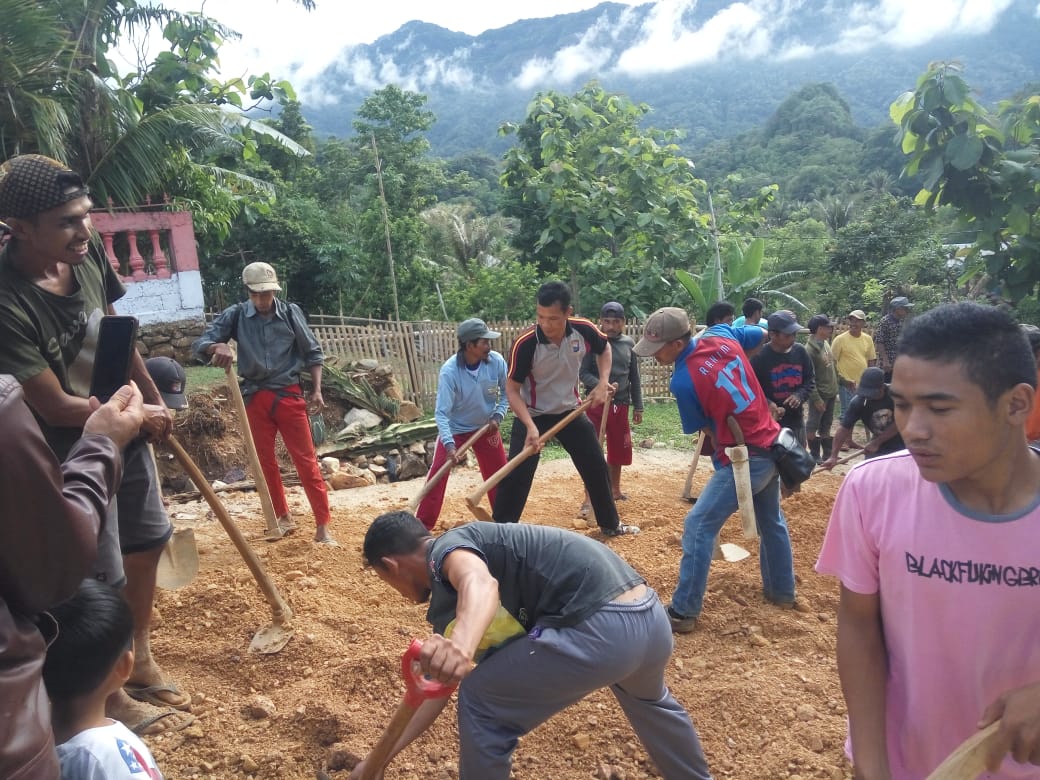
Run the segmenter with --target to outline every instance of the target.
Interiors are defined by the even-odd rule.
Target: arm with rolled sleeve
[[[240,314],[240,305],[236,304],[226,309],[207,326],[203,333],[192,345],[192,355],[201,362],[208,363],[212,354],[212,349],[218,344],[225,344],[233,338],[238,318]]]

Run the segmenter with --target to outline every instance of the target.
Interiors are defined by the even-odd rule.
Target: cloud
[[[622,16],[620,24],[613,23],[607,15],[603,13],[581,37],[578,43],[559,49],[552,58],[534,58],[523,65],[513,84],[522,89],[529,90],[550,81],[568,83],[608,69],[616,48],[617,37],[626,25],[626,15]]]
[[[578,40],[520,65],[507,83],[527,91],[547,84],[564,85],[597,76],[616,74],[643,76],[726,61],[755,60],[780,62],[807,58],[820,51],[853,55],[881,46],[905,48],[922,44],[940,36],[987,34],[1015,0],[861,0],[851,3],[838,0],[735,0],[705,19],[697,0],[658,0],[652,3],[602,13]],[[447,56],[435,55],[424,57],[420,65],[401,65],[416,58],[412,40],[398,44],[395,52],[378,54],[369,49],[347,48],[334,65],[339,84],[306,84],[311,89],[336,92],[371,91],[393,82],[407,89],[424,92],[443,85],[459,89],[500,89],[502,83],[484,83],[472,68],[470,56],[477,43],[460,47]]]

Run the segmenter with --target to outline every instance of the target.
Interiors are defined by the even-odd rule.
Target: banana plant
[[[676,278],[691,297],[697,310],[703,315],[714,302],[730,298],[736,304],[753,293],[760,297],[778,298],[806,312],[809,308],[787,291],[796,279],[804,276],[808,272],[804,270],[787,271],[762,277],[765,243],[763,238],[756,238],[746,245],[738,241],[728,242],[723,250],[720,246],[703,274],[694,274],[682,269],[675,270]]]

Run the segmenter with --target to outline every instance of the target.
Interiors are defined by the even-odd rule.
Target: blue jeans
[[[732,463],[716,470],[685,520],[682,542],[683,553],[680,564],[678,582],[671,601],[673,611],[684,617],[699,615],[702,609],[715,540],[723,524],[738,508]],[[757,527],[760,537],[760,565],[764,595],[774,602],[791,602],[796,597],[791,544],[785,519],[780,507],[780,494],[778,473],[774,462],[768,457],[751,456],[749,464]]]
[[[839,383],[839,397],[841,408],[840,412],[842,416],[848,408],[855,394],[855,390],[850,390],[843,384]]]

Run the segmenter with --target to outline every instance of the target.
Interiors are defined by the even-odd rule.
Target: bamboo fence
[[[440,366],[457,351],[456,323],[435,321],[392,321],[319,314],[309,316],[309,324],[327,356],[334,356],[350,363],[368,359],[391,366],[405,399],[412,401],[428,412],[433,410]],[[652,358],[641,358],[640,370],[644,401],[671,400],[668,386],[673,367],[660,365]],[[512,343],[531,323],[505,320],[487,322],[489,328],[502,334],[492,345],[508,360]],[[626,322],[625,333],[637,341],[642,334],[643,322],[633,319]],[[835,333],[846,328],[842,325],[835,329]]]

